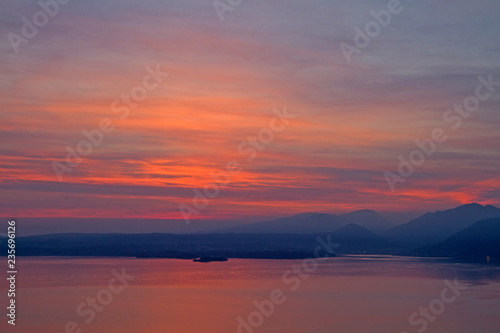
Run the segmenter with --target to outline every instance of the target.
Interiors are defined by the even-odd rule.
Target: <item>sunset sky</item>
[[[500,2],[491,0],[463,1],[401,1],[402,10],[348,64],[339,45],[342,41],[354,45],[355,30],[374,19],[369,12],[386,9],[388,1],[358,0],[309,1],[305,0],[270,1],[246,0],[219,18],[211,0],[199,1],[174,0],[164,1],[72,1],[60,7],[53,18],[15,52],[8,38],[9,32],[22,36],[23,16],[30,20],[41,9],[35,1],[3,0],[0,18],[0,101],[0,173],[0,215],[14,217],[92,217],[181,219],[179,204],[193,205],[194,189],[201,190],[212,181],[210,173],[225,170],[228,161],[239,161],[242,170],[192,219],[260,219],[312,211],[339,213],[361,209],[398,212],[445,209],[471,202],[500,206],[500,113],[500,86],[455,131],[442,117],[449,109],[475,93],[479,75],[500,82]],[[429,139],[434,128],[442,128],[449,138],[404,182],[391,191],[383,174],[387,171],[398,173],[399,155],[407,158],[416,147],[414,141]],[[53,169],[53,161],[65,164],[66,146],[74,147],[85,138],[81,131],[96,129],[103,118],[109,118],[115,130],[102,136],[104,141],[59,181]],[[237,148],[251,136],[257,136],[284,107],[294,117],[250,162]],[[113,112],[112,103],[131,91],[142,84],[148,67],[170,73],[121,119],[123,112]]]

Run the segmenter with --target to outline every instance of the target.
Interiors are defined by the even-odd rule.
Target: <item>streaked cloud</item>
[[[500,93],[488,100],[395,194],[388,189],[382,173],[397,168],[397,156],[414,150],[414,139],[426,139],[434,127],[443,126],[442,113],[474,91],[477,76],[491,74],[500,82],[499,3],[491,1],[422,1],[411,3],[351,64],[347,64],[337,44],[353,39],[353,27],[368,22],[370,11],[386,7],[386,1],[253,1],[242,4],[221,23],[210,1],[71,1],[16,55],[7,41],[7,32],[20,32],[22,18],[40,9],[33,1],[5,0],[0,18],[1,45],[0,133],[1,211],[14,216],[132,217],[181,218],[176,205],[191,200],[193,188],[201,188],[211,180],[209,172],[221,170],[230,159],[244,160],[237,150],[238,144],[268,125],[273,109],[285,106],[298,117],[242,171],[199,218],[229,218],[282,215],[310,211],[333,212],[367,208],[389,211],[415,210],[415,205],[438,209],[472,201],[500,205],[498,189]],[[52,161],[65,159],[65,146],[75,146],[82,137],[82,130],[97,127],[103,116],[112,119],[116,129],[60,184],[50,167]],[[159,64],[171,74],[124,121],[111,111],[111,103],[143,80],[145,67]]]

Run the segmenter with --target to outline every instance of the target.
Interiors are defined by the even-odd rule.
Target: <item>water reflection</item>
[[[301,260],[231,260],[227,262],[197,263],[190,261],[165,259],[87,258],[21,258],[19,286],[19,332],[64,332],[64,326],[69,321],[77,322],[82,332],[105,333],[160,332],[236,332],[238,328],[237,318],[247,318],[256,308],[255,303],[269,299],[271,290],[280,289],[286,298],[255,332],[313,332],[317,333],[336,332],[416,332],[408,321],[409,315],[439,296],[445,279],[452,281],[456,278],[467,283],[469,287],[453,304],[447,305],[446,311],[429,327],[428,332],[498,332],[500,308],[500,267],[490,264],[457,263],[444,259],[367,256],[349,256],[328,259],[321,262],[316,272],[303,280],[297,289],[292,290],[291,285],[283,282],[283,273],[301,264]],[[137,278],[87,325],[76,312],[76,308],[85,298],[93,296],[109,282],[113,268],[120,271],[122,267]],[[0,331],[5,332],[5,323],[0,323]]]

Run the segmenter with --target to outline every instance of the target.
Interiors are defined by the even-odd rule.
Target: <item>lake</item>
[[[166,259],[35,257],[18,257],[17,296],[17,326],[7,325],[5,314],[0,327],[1,332],[24,332],[155,333],[269,332],[304,333],[392,333],[410,332],[496,333],[500,332],[500,267],[488,264],[456,263],[441,259],[377,256],[350,256],[320,260],[265,260],[231,259],[227,262],[197,263],[186,260]]]

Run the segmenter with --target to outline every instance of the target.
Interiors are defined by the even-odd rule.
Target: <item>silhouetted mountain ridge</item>
[[[490,205],[485,206],[475,203],[464,205],[448,210],[425,214],[402,225],[394,227],[385,234],[386,236],[418,246],[423,246],[441,242],[457,232],[464,229],[481,220],[496,217],[500,217],[500,209]]]
[[[456,233],[441,243],[422,248],[415,250],[416,254],[426,256],[440,256],[467,259],[475,259],[480,258],[484,259],[488,257],[491,259],[500,259],[500,217],[483,220],[475,223],[471,226]]]
[[[487,257],[500,258],[500,209],[493,206],[484,206],[477,204],[468,204],[448,210],[425,214],[387,232],[390,237],[377,234],[365,226],[349,221],[357,221],[375,227],[383,227],[386,221],[375,212],[370,210],[365,210],[339,215],[309,212],[273,220],[240,226],[219,233],[189,234],[167,234],[163,233],[133,234],[108,233],[98,234],[55,234],[20,237],[16,240],[16,254],[23,256],[29,255],[84,256],[124,256],[135,257],[192,258],[205,256],[239,258],[256,258],[293,259],[309,257],[318,244],[318,237],[327,238],[338,246],[334,252],[342,254],[389,254],[441,256],[475,259]],[[0,245],[7,241],[0,236]]]
[[[369,230],[356,224],[352,223],[351,223],[335,231],[331,236],[335,238],[340,237],[349,238],[370,239],[379,238],[381,237],[376,235],[376,234]]]
[[[336,249],[337,253],[348,254],[364,254],[368,253],[377,254],[394,254],[405,250],[404,245],[396,241],[390,240],[378,235],[367,229],[356,224],[350,223],[331,234],[331,241],[336,243],[340,246]]]
[[[365,228],[375,232],[380,232],[388,230],[394,225],[386,220],[375,211],[366,209],[340,215],[310,212],[298,214],[293,216],[280,218],[268,221],[254,223],[221,230],[217,232],[250,233],[331,233],[351,223],[357,224]]]

